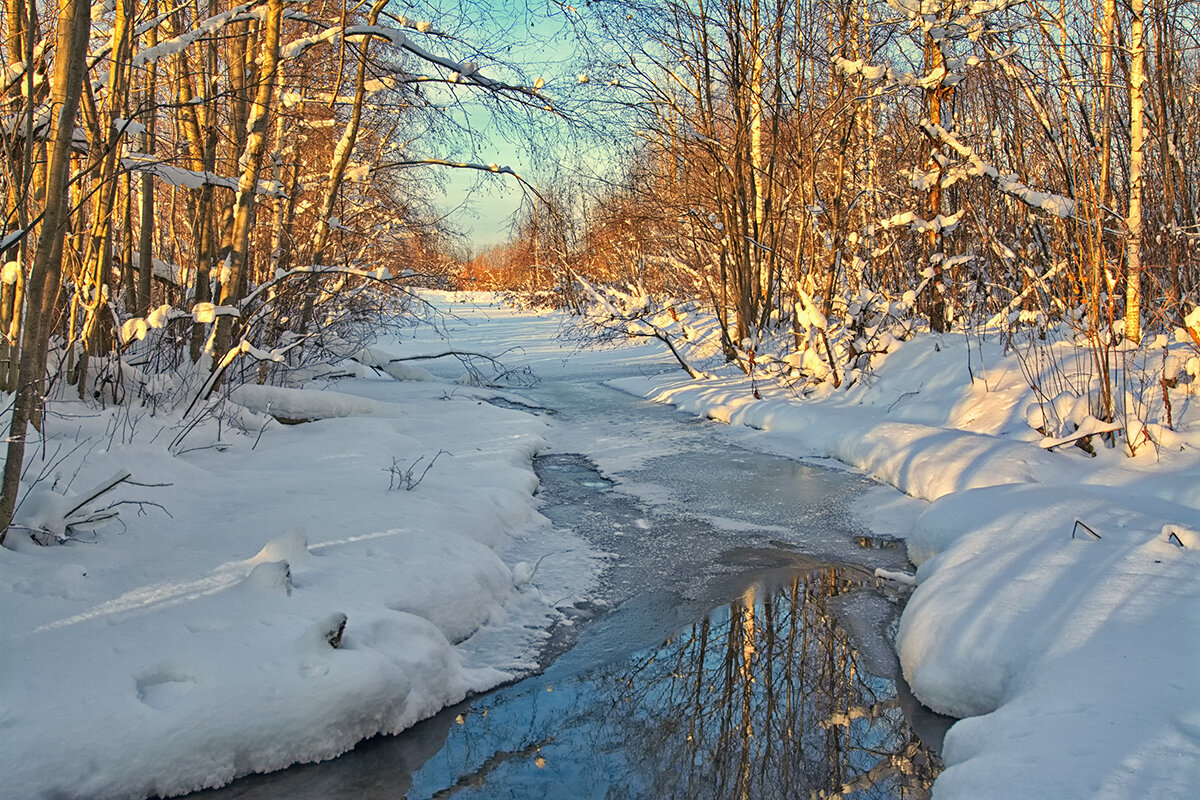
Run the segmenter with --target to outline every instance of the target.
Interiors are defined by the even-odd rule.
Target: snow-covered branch
[[[132,65],[137,68],[178,53],[202,38],[210,36],[229,24],[237,21],[245,15],[263,4],[266,0],[253,0],[251,2],[243,4],[203,20],[192,29],[139,52],[132,58]]]
[[[983,161],[974,150],[940,125],[923,118],[919,123],[922,130],[932,139],[953,149],[967,163],[957,168],[964,174],[971,176],[983,176],[989,179],[997,189],[1030,207],[1064,219],[1073,217],[1075,213],[1075,201],[1069,197],[1033,189],[1019,180],[1015,174],[1002,173],[993,166]],[[951,169],[944,180],[952,183],[958,179]]]
[[[344,28],[331,27],[313,35],[292,41],[281,49],[281,59],[286,60],[299,58],[317,45],[338,40],[365,37],[375,37],[380,38],[428,63],[444,69],[450,83],[476,86],[495,93],[517,94],[536,101],[547,110],[553,109],[550,100],[540,92],[540,87],[532,87],[510,84],[489,77],[480,72],[480,65],[474,61],[459,61],[433,52],[416,43],[401,29],[378,24],[374,25],[357,25]],[[429,28],[423,28],[420,22],[411,27],[423,33],[428,32]]]
[[[224,188],[236,191],[238,187],[238,178],[219,175],[210,171],[197,171],[169,164],[157,157],[143,153],[131,153],[121,159],[122,166],[130,171],[150,174],[173,186],[178,186],[194,189],[207,185]],[[259,179],[256,185],[256,193],[273,197],[282,198],[286,197],[282,185],[275,181]]]
[[[374,270],[366,270],[359,268],[336,265],[303,265],[278,274],[272,279],[258,286],[238,303],[240,307],[245,308],[265,292],[293,277],[306,275],[323,274],[340,274],[365,278],[371,280],[385,283],[395,279],[386,268]]]

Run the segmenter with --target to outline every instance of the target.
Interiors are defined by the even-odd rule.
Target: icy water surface
[[[921,797],[936,775],[936,761],[905,722],[891,682],[864,671],[831,603],[861,583],[861,576],[828,567],[751,583],[737,600],[716,609],[659,644],[588,669],[574,657],[541,675],[447,712],[427,725],[446,737],[446,744],[408,778],[393,772],[394,784],[359,785],[368,793],[341,796],[436,798],[455,796],[482,798],[793,798],[845,791],[860,797]],[[362,755],[384,765],[399,742],[369,746]]]
[[[674,367],[663,356],[585,354],[570,361],[555,347],[552,325],[516,327],[490,310],[458,311],[474,327],[471,342],[486,341],[493,352],[518,348],[540,378],[536,386],[498,394],[488,401],[545,418],[549,449],[535,461],[545,516],[608,557],[606,570],[584,598],[569,602],[540,659],[545,671],[451,708],[398,736],[373,739],[337,760],[244,779],[200,798],[334,798],[562,798],[924,798],[940,765],[934,752],[948,722],[920,708],[900,683],[890,637],[902,600],[872,577],[875,567],[908,568],[902,542],[855,522],[873,484],[858,475],[756,452],[756,433],[697,419],[614,390],[605,384],[613,378]],[[427,364],[442,377],[456,378],[456,365]]]
[[[813,566],[806,569],[778,568],[756,575],[738,597],[656,644],[597,665],[589,660],[620,639],[626,618],[651,612],[655,602],[636,602],[596,624],[595,641],[583,641],[546,672],[455,707],[399,736],[373,740],[339,760],[239,782],[211,797],[274,798],[667,798],[924,797],[939,767],[936,758],[909,725],[892,680],[871,673],[839,618],[845,613],[839,601],[860,593],[874,581],[857,569]]]
[[[863,565],[835,564],[801,552],[793,542],[807,524],[826,529],[832,522],[816,512],[802,525],[739,533],[702,521],[704,497],[687,498],[694,511],[677,515],[652,513],[577,455],[562,453],[537,460],[546,513],[557,522],[569,521],[600,548],[611,547],[616,557],[593,603],[581,604],[551,642],[547,671],[451,708],[397,737],[381,737],[332,762],[244,779],[206,798],[661,798],[924,797],[940,766],[934,751],[942,729],[895,683],[896,665],[887,634],[897,608],[870,570],[869,563],[903,561],[888,542],[864,542],[842,529],[847,546],[864,552]],[[774,469],[803,476],[815,498],[827,498],[834,484],[848,477],[774,458]]]

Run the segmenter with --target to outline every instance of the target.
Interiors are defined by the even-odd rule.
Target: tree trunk
[[[366,89],[367,60],[370,37],[364,37],[359,46],[354,100],[349,120],[335,149],[318,213],[310,247],[311,263],[314,267],[323,265],[331,228],[329,222],[344,179],[345,172],[357,141]],[[304,333],[311,320],[319,281],[315,273],[307,282],[304,303],[299,330]],[[368,18],[368,25],[375,25],[380,12],[388,0],[376,0]]]
[[[247,124],[246,145],[240,161],[243,165],[233,209],[231,247],[227,259],[229,266],[227,275],[223,275],[220,299],[221,306],[231,306],[241,299],[256,197],[258,176],[266,149],[268,117],[272,107],[279,61],[283,0],[269,0],[263,30],[262,47],[257,77],[258,85],[252,109]],[[216,322],[215,345],[214,352],[222,358],[231,345],[232,321],[228,316],[220,316]]]
[[[130,312],[142,317],[148,316],[151,307],[153,239],[154,225],[155,192],[153,177],[147,172],[140,175],[140,221],[138,246],[139,260],[137,274],[137,307]],[[152,61],[147,65],[145,90],[143,96],[143,112],[146,130],[143,136],[143,152],[153,154],[155,147],[154,137],[155,133],[157,76],[157,62]],[[157,45],[157,28],[148,32],[146,42],[148,48]],[[149,15],[156,15],[158,6],[156,0],[150,0]]]
[[[22,342],[16,396],[13,406],[0,501],[0,540],[1,544],[11,523],[18,493],[28,424],[41,407],[47,356],[47,339],[61,278],[62,242],[70,211],[66,202],[72,140],[85,74],[91,4],[80,0],[60,0],[51,91],[52,110],[48,135],[46,181],[46,203],[28,288],[26,320]]]
[[[1129,198],[1127,224],[1126,255],[1127,274],[1126,279],[1125,336],[1130,342],[1139,343],[1141,339],[1141,301],[1142,243],[1143,238],[1142,209],[1144,151],[1144,108],[1145,54],[1143,29],[1144,13],[1144,0],[1131,0],[1129,101],[1130,105],[1129,128],[1130,152],[1129,175]]]
[[[927,302],[931,329],[938,333],[947,331],[947,320],[942,265],[939,257],[942,246],[942,236],[940,230],[932,229],[925,236],[925,262],[932,270],[928,286]],[[931,140],[927,167],[937,173],[930,186],[928,194],[928,212],[932,221],[941,213],[942,194],[941,171],[936,158],[940,150],[939,143]],[[929,121],[935,125],[941,125],[942,108],[943,100],[948,98],[951,90],[947,87],[939,85],[927,90],[927,111]],[[940,48],[940,42],[936,41],[927,32],[925,51],[927,76],[945,67],[945,59]]]
[[[93,170],[99,187],[95,197],[84,265],[81,300],[85,309],[85,319],[82,331],[83,350],[76,378],[81,395],[86,390],[88,357],[108,350],[108,333],[111,329],[111,320],[106,313],[111,287],[113,216],[117,195],[117,170],[120,138],[125,134],[117,129],[117,121],[124,113],[133,35],[134,11],[133,0],[117,0],[115,20],[112,33],[112,57],[107,88],[108,94],[102,110],[98,113],[89,148],[89,165]]]

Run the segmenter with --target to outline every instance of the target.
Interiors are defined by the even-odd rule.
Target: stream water
[[[615,369],[609,361],[499,402],[552,417],[551,451],[535,460],[545,516],[609,556],[609,566],[587,600],[569,608],[542,655],[544,671],[443,711],[399,736],[375,738],[336,760],[248,778],[195,798],[663,798],[924,797],[940,767],[937,749],[948,721],[922,709],[903,687],[890,637],[903,599],[872,576],[875,566],[901,570],[908,565],[900,542],[865,530],[853,514],[872,486],[860,476],[761,453],[743,446],[736,432],[656,406],[602,385]]]
[[[945,723],[919,706],[896,681],[897,667],[889,638],[899,599],[871,575],[871,565],[901,566],[905,558],[892,541],[837,527],[838,537],[857,557],[834,560],[801,551],[802,529],[736,533],[702,520],[704,497],[687,497],[690,513],[650,514],[640,501],[621,493],[580,455],[553,455],[537,460],[547,515],[558,524],[570,523],[598,547],[619,554],[593,602],[571,610],[576,620],[591,623],[566,627],[551,639],[545,672],[460,704],[396,737],[380,737],[331,762],[242,779],[207,798],[684,798],[844,796],[893,798],[925,796],[940,766],[935,752]],[[737,456],[749,476],[790,478],[807,489],[810,514],[803,518],[825,540],[830,538],[830,498],[857,478],[744,451]],[[770,499],[754,499],[755,512],[770,520]]]

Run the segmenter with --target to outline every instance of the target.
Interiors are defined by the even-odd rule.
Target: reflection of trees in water
[[[620,702],[629,760],[653,785],[649,796],[734,798],[925,797],[940,766],[909,729],[898,706],[891,681],[859,671],[853,646],[826,603],[832,597],[862,587],[864,581],[832,567],[799,576],[789,585],[769,593],[752,588],[728,608],[721,609],[632,664],[620,679],[626,684]]]
[[[510,761],[533,758],[539,767],[544,763],[539,750],[549,743],[552,739],[545,739],[515,751],[497,751],[490,756],[474,771],[460,775],[454,784],[433,794],[430,800],[446,800],[464,789],[475,789],[484,785],[490,773]]]

